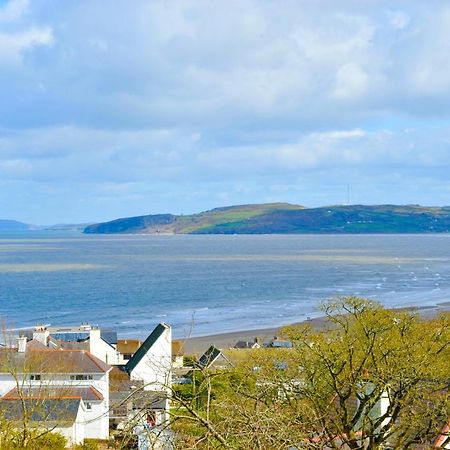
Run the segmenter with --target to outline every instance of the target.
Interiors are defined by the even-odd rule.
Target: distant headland
[[[107,222],[87,225],[82,232],[90,234],[116,234],[120,233],[149,234],[308,234],[319,233],[340,234],[349,233],[353,234],[376,233],[450,233],[450,206],[438,207],[431,207],[416,205],[341,205],[312,208],[286,203],[269,203],[267,204],[253,204],[222,207],[199,213],[190,215],[159,214],[122,218]]]

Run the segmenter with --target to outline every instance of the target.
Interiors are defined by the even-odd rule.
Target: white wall
[[[90,332],[89,345],[89,349],[90,353],[98,358],[104,362],[108,364],[118,364],[119,358],[118,353],[114,347],[109,344],[101,338],[101,333],[100,329],[91,329]]]
[[[61,431],[67,438],[66,433],[71,433],[76,431],[77,436],[83,434],[82,440],[86,437],[92,438],[105,439],[109,439],[109,373],[102,373],[98,374],[92,374],[93,380],[70,380],[70,374],[42,374],[42,380],[28,380],[29,374],[26,374],[24,380],[23,375],[18,375],[19,385],[20,388],[52,386],[63,387],[65,386],[84,387],[94,386],[103,396],[104,400],[96,402],[95,408],[92,412],[86,411],[78,424],[79,430],[72,430],[72,427],[62,427]],[[12,389],[17,388],[17,383],[12,374],[0,374],[0,396],[4,395]],[[84,427],[89,423],[88,432],[85,434]],[[96,417],[97,421],[89,422]]]
[[[171,328],[168,326],[162,334],[130,374],[131,380],[142,380],[145,384],[145,390],[154,390],[158,391],[165,390],[169,391],[171,386],[172,348],[172,335]]]

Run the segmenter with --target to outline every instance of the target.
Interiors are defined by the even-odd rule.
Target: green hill
[[[417,205],[398,206],[394,205],[379,205],[371,206],[357,205],[311,208],[285,203],[274,203],[270,204],[242,205],[218,208],[192,215],[180,216],[169,214],[150,215],[119,219],[108,222],[90,225],[84,229],[84,233],[139,233],[210,234],[274,234],[327,233],[434,233],[450,232],[450,207],[425,207]]]

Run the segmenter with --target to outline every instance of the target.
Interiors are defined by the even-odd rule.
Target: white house
[[[144,390],[159,391],[165,391],[169,392],[171,386],[172,372],[172,336],[171,327],[165,323],[159,323],[156,327],[130,359],[124,367],[124,370],[130,375],[130,379],[144,382]]]
[[[27,344],[25,336],[19,339],[18,349],[8,348],[0,349],[0,408],[14,418],[17,411],[14,404],[27,404],[33,407],[37,401],[41,407],[46,401],[54,410],[44,409],[44,415],[40,412],[36,412],[34,420],[38,423],[55,426],[55,421],[61,420],[61,425],[72,443],[80,442],[85,438],[107,439],[109,435],[109,372],[113,368],[88,352],[81,350],[52,350],[34,340]],[[62,416],[67,411],[67,420]],[[59,407],[60,414],[55,414]],[[49,416],[47,421],[42,418]]]

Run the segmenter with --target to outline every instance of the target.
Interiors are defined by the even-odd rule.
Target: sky
[[[311,207],[346,203],[350,191],[350,203],[450,205],[450,3],[446,1],[296,0],[74,0],[0,0],[0,217],[39,224],[94,222],[136,215],[167,212],[187,214],[226,205],[283,201]]]

